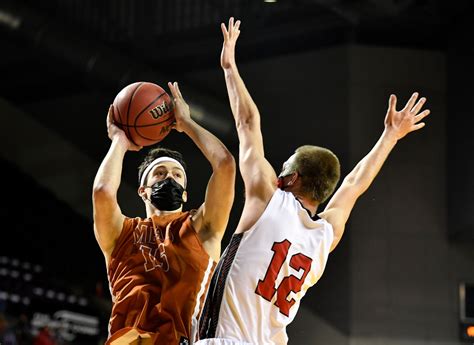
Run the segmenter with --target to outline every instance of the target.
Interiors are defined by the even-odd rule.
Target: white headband
[[[162,162],[172,162],[176,163],[183,172],[184,176],[184,186],[186,186],[187,180],[185,169],[181,163],[175,159],[174,159],[170,157],[164,156],[156,159],[149,164],[143,173],[141,179],[140,183],[140,187],[144,186],[144,183],[150,171],[157,165]]]

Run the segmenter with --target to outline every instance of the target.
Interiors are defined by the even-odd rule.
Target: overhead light
[[[0,24],[3,24],[7,26],[11,29],[16,29],[20,26],[21,22],[20,18],[9,13],[1,9],[0,12]]]
[[[264,0],[264,2],[269,3],[274,3],[278,1],[276,0]]]

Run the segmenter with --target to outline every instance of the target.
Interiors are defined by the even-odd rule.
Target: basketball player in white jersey
[[[347,220],[358,197],[367,190],[389,154],[399,140],[409,133],[424,127],[422,119],[429,114],[429,110],[420,111],[426,101],[415,92],[402,110],[396,111],[396,97],[391,94],[385,121],[385,128],[379,140],[372,149],[349,174],[321,213],[317,213],[318,206],[332,194],[339,180],[340,169],[337,157],[330,151],[320,147],[307,145],[297,148],[295,152],[284,164],[278,178],[270,163],[265,159],[259,112],[240,76],[235,61],[235,47],[239,32],[240,21],[230,18],[228,27],[221,25],[224,38],[221,60],[231,106],[240,142],[239,164],[245,187],[245,203],[239,224],[215,272],[200,324],[200,344],[259,344],[287,344],[286,328],[296,315],[301,299],[309,288],[315,284],[323,273],[329,254],[341,240]]]

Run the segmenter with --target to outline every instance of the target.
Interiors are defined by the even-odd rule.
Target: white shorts
[[[197,341],[194,345],[253,345],[253,344],[246,342],[236,340],[217,338],[208,338],[210,339],[205,339]]]

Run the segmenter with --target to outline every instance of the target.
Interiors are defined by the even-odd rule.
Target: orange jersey
[[[196,325],[211,275],[215,264],[204,249],[191,222],[191,216],[189,212],[179,213],[162,216],[154,216],[150,219],[126,218],[123,227],[112,254],[108,269],[108,274],[113,304],[109,325],[109,338],[106,344],[117,345],[137,343],[167,345],[190,344],[197,330]]]

